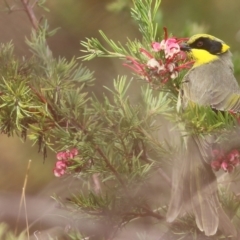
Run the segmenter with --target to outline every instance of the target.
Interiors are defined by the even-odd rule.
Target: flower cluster
[[[189,69],[192,65],[193,61],[186,61],[186,54],[180,50],[180,43],[187,39],[168,38],[167,30],[164,27],[165,35],[164,39],[160,42],[153,42],[151,45],[151,52],[148,51],[142,48],[139,49],[139,52],[146,58],[143,62],[136,59],[130,56],[126,57],[128,63],[123,64],[128,67],[141,76],[148,82],[158,84],[156,85],[164,84],[170,80],[170,79],[175,80],[178,76],[180,71],[184,69]]]
[[[78,150],[76,148],[72,148],[74,149],[58,152],[56,155],[57,163],[56,161],[55,166],[53,170],[54,174],[56,177],[60,177],[64,175],[66,173],[67,167],[72,165],[72,161],[70,160],[74,159],[75,156],[78,155]]]
[[[216,150],[213,151],[214,160],[211,162],[211,166],[213,169],[213,170],[217,171],[221,169],[222,169],[226,172],[227,172],[231,173],[235,167],[239,165],[240,163],[240,153],[238,150],[234,149],[233,151],[232,149],[229,153],[225,154],[222,151]]]

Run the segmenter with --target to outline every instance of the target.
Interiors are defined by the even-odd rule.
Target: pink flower
[[[74,157],[77,155],[78,155],[78,149],[76,148],[74,148],[69,151],[72,153]]]
[[[240,157],[240,154],[238,150],[235,149],[231,151],[228,155],[228,159],[229,161],[233,161],[235,159]]]
[[[179,73],[176,71],[175,71],[171,73],[170,78],[172,79],[176,79],[178,77]]]
[[[58,152],[56,155],[57,160],[65,160],[65,152]]]
[[[214,169],[212,170],[218,171],[221,167],[221,162],[217,160],[215,160],[211,162],[211,167]]]
[[[234,166],[226,162],[224,162],[221,164],[221,168],[226,172],[231,173],[233,171],[234,167]]]
[[[137,61],[137,60],[130,56],[128,56],[127,58],[126,56],[127,63],[123,64],[123,65],[128,67],[134,71],[138,74],[140,75],[144,75],[145,71],[145,67],[144,64],[141,63]]]
[[[64,175],[65,174],[65,170],[64,169],[60,169],[54,168],[53,173],[54,171],[54,175],[57,177],[60,177]]]
[[[73,149],[60,152],[59,151],[56,155],[57,160],[58,160],[55,164],[55,166],[53,170],[54,174],[56,177],[60,177],[64,175],[66,173],[67,167],[67,166],[71,166],[74,163],[72,159],[77,155],[78,155],[78,149],[74,148]]]
[[[240,164],[240,154],[238,150],[235,149],[231,151],[227,156],[228,161],[235,167],[236,166]]]
[[[160,63],[155,59],[154,58],[150,59],[147,63],[147,66],[150,68],[157,69],[157,71],[158,73],[163,70],[165,70],[165,69],[164,65],[161,64],[160,66]]]
[[[174,38],[176,37],[168,38],[167,28],[164,28],[164,39],[160,42],[152,42],[151,47],[153,51],[149,51],[143,48],[139,48],[139,53],[145,57],[137,58],[130,56],[126,56],[126,63],[124,63],[124,66],[127,66],[137,74],[141,76],[141,78],[145,80],[152,85],[157,87],[161,87],[165,84],[170,80],[174,80],[178,77],[180,72],[185,69],[189,69],[192,65],[194,61],[188,61],[185,54],[180,49],[179,43],[187,39]],[[162,54],[155,54],[159,52]]]
[[[60,177],[65,174],[67,166],[67,163],[64,161],[62,160],[60,160],[55,163],[55,168],[53,170],[54,174],[56,177]]]
[[[68,150],[65,152],[66,159],[69,160],[67,159],[72,159],[74,157],[72,153]]]
[[[217,149],[213,149],[212,152],[212,156],[216,158],[222,158],[224,156],[224,152],[221,150]]]
[[[169,38],[165,40],[161,40],[160,47],[163,51],[164,49],[165,55],[166,58],[171,58],[176,54],[180,52],[180,47],[175,38]]]
[[[158,42],[153,42],[151,45],[154,52],[158,52],[163,49],[162,48],[162,47],[160,43]]]
[[[217,171],[221,168],[222,169],[226,172],[231,173],[234,169],[234,168],[240,164],[240,152],[236,149],[231,150],[228,154],[226,154],[221,150],[216,149],[212,151],[213,157],[214,157],[217,159],[211,162],[212,169]]]
[[[225,160],[223,163],[222,161],[221,167],[224,171],[228,171],[228,165],[229,165]]]
[[[171,62],[172,63],[167,64],[166,68],[170,71],[168,72],[173,72],[173,71],[175,67],[175,63]]]
[[[227,169],[228,173],[231,173],[233,171],[234,167],[233,165],[228,165]]]
[[[57,161],[55,164],[55,168],[60,169],[66,169],[67,165],[65,161]]]
[[[154,58],[151,53],[150,53],[146,50],[144,48],[140,48],[139,50],[141,54],[145,56],[146,58],[150,59]]]

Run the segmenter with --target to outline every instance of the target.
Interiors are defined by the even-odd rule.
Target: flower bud
[[[74,156],[78,155],[78,149],[76,148],[72,148],[74,149],[70,149],[72,150],[70,151],[73,155]]]
[[[160,65],[160,64],[156,59],[152,58],[153,59],[148,60],[147,65],[148,67],[153,68],[157,68],[158,72],[158,73],[163,70],[165,70],[165,69],[164,65]]]
[[[175,71],[171,73],[170,78],[172,79],[176,79],[178,77],[178,73],[179,72]]]
[[[218,171],[221,167],[221,162],[217,160],[215,160],[211,162],[211,166],[213,170]]]
[[[65,155],[65,153],[63,152],[58,152],[56,155],[57,160],[63,160],[63,159]]]
[[[53,172],[54,172],[55,177],[60,177],[64,175],[65,174],[65,170],[64,169],[60,169],[54,168]]]
[[[229,164],[225,161],[223,163],[222,161],[221,167],[224,171],[228,171]]]
[[[151,45],[154,52],[160,52],[158,51],[162,50],[162,45],[158,42],[153,42]]]

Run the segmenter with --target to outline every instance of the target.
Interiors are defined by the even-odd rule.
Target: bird
[[[217,179],[211,167],[210,163],[212,159],[212,152],[215,138],[214,134],[207,133],[204,137],[193,133],[184,137],[185,149],[175,161],[178,161],[178,165],[172,173],[172,185],[171,196],[167,214],[167,222],[173,222],[178,216],[182,216],[186,212],[191,211],[194,215],[197,227],[201,231],[207,236],[215,235],[218,229],[233,236],[237,235],[236,230],[229,217],[224,211],[218,198],[217,185]],[[234,70],[230,48],[226,43],[218,38],[208,34],[196,34],[189,38],[187,42],[181,44],[180,49],[186,53],[189,59],[195,62],[183,78],[180,87],[178,101],[181,111],[185,111],[190,106],[210,107],[214,111],[232,112],[235,113],[240,112],[240,88],[234,74]]]

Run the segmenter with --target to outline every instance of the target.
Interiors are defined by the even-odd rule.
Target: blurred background
[[[131,19],[130,14],[131,0],[48,0],[46,6],[51,12],[44,11],[42,8],[36,8],[36,14],[39,19],[46,17],[52,29],[60,27],[58,31],[53,37],[49,38],[49,45],[55,56],[64,56],[69,60],[74,56],[78,57],[82,55],[80,41],[86,38],[96,37],[100,39],[99,29],[103,30],[109,38],[120,42],[124,45],[127,37],[131,39],[137,38],[141,38],[136,25]],[[38,218],[37,214],[41,211],[41,205],[30,201],[36,196],[50,200],[50,195],[64,191],[61,187],[64,180],[54,178],[52,171],[55,161],[55,154],[49,152],[47,159],[43,162],[42,155],[37,153],[37,147],[32,147],[29,141],[23,143],[16,137],[7,137],[1,134],[0,139],[0,192],[0,209],[1,213],[0,221],[5,221],[14,226],[15,222],[28,160],[32,159],[26,192],[29,198],[29,207],[38,208],[34,217]],[[214,35],[223,40],[231,46],[233,52],[240,51],[240,0],[223,1],[213,0],[194,1],[184,0],[180,1],[172,0],[162,0],[161,7],[158,16],[159,25],[167,27],[169,32],[176,36],[181,37],[190,34],[205,32]],[[4,43],[12,41],[15,47],[15,53],[19,58],[31,56],[25,43],[25,38],[29,37],[32,27],[26,14],[23,10],[10,13],[5,12],[5,1],[11,6],[21,7],[21,0],[0,0],[0,42]],[[95,59],[89,62],[83,62],[90,70],[95,71],[96,82],[94,87],[89,91],[94,91],[100,99],[103,91],[103,85],[111,86],[114,78],[121,74],[127,74],[131,76],[130,71],[122,66],[122,62],[118,60],[101,58],[103,59]]]

